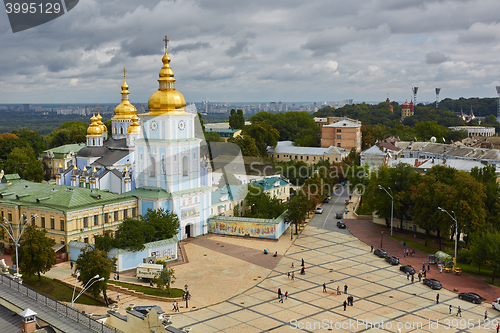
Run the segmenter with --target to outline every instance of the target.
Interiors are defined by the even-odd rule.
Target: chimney
[[[36,318],[37,313],[28,308],[19,314],[22,318],[22,332],[32,332],[36,331],[37,327],[35,326],[37,325]]]

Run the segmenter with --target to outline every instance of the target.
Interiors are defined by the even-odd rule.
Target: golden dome
[[[128,84],[126,83],[125,74],[126,71],[124,67],[124,81],[121,87],[122,100],[120,104],[115,108],[114,113],[112,120],[121,119],[131,119],[133,115],[137,114],[137,109],[129,101],[128,94],[129,96]]]
[[[127,130],[127,135],[134,134],[140,135],[140,126],[138,123],[139,117],[136,115],[135,114],[132,118],[132,122],[129,126]]]
[[[90,119],[92,123],[91,124],[88,128],[87,131],[87,136],[102,136],[102,130],[100,126],[100,125],[97,124],[97,119],[98,119],[94,114]]]
[[[157,115],[176,110],[183,112],[182,108],[186,106],[186,102],[184,96],[179,92],[175,90],[175,81],[174,74],[170,66],[170,58],[167,53],[167,45],[165,45],[165,54],[162,59],[163,65],[159,73],[159,89],[151,95],[148,101],[148,107],[151,114]]]
[[[100,126],[103,133],[107,133],[107,127],[103,124],[102,120],[102,116],[100,114],[98,110],[98,115],[96,116],[97,120],[97,124]],[[98,108],[99,110],[99,107]]]

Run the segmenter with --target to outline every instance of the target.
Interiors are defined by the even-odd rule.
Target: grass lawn
[[[184,293],[182,289],[171,288],[170,295],[165,291],[163,291],[158,288],[153,288],[145,286],[140,285],[132,284],[116,281],[109,281],[107,282],[116,285],[148,295],[170,298],[175,298],[182,297]]]
[[[70,287],[62,283],[42,276],[40,281],[37,276],[28,276],[30,277],[23,276],[23,284],[30,287],[40,293],[48,296],[56,300],[60,301],[71,302],[73,288]],[[82,295],[74,302],[83,304],[92,305],[104,306],[105,304],[89,296],[85,295]]]

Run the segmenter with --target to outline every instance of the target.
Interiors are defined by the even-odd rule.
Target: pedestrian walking
[[[337,288],[337,295],[340,295],[341,294],[339,285]]]
[[[348,286],[346,285],[344,285],[344,293],[347,294],[348,288]]]
[[[500,333],[500,322],[498,325],[497,323],[496,332],[499,333]]]
[[[373,245],[371,245],[371,252],[373,252]]]
[[[439,304],[439,292],[436,296],[436,304]]]
[[[450,303],[449,308],[449,314],[453,313],[452,312],[452,306]]]
[[[406,250],[403,250],[403,257],[406,257]]]
[[[405,250],[406,248],[406,242],[403,242],[403,246]]]
[[[423,272],[423,276],[425,279],[426,275],[426,271],[424,268]]]
[[[72,261],[70,263],[70,267],[73,271],[73,265],[74,265]]]
[[[117,280],[117,274],[114,274],[114,280]]]
[[[281,294],[281,290],[279,287],[277,293],[278,294],[278,298],[280,298],[280,297],[282,293]]]
[[[410,273],[408,271],[406,272],[407,278],[408,281],[409,279]]]
[[[174,301],[172,305],[173,305],[173,307],[172,311],[176,312],[176,302]]]
[[[119,302],[120,300],[120,295],[118,291],[116,297]]]
[[[153,280],[150,280],[150,287],[153,287]]]
[[[413,285],[414,281],[414,274],[412,274],[411,277],[411,282]]]
[[[294,278],[294,272],[292,272],[291,275],[291,279],[293,282]]]
[[[486,321],[488,316],[488,314],[486,310],[484,316],[484,321]]]
[[[347,302],[345,300],[343,303],[344,311],[346,311]]]
[[[459,316],[459,314],[461,318],[461,314],[462,311],[460,306],[458,306],[457,312],[456,316]]]
[[[425,263],[422,263],[422,270],[425,271]]]
[[[284,296],[282,295],[280,295],[279,300],[279,302],[283,303]]]
[[[304,267],[305,265],[303,257],[302,259],[302,265],[300,266]]]
[[[420,282],[421,282],[422,274],[420,271],[418,275],[419,281]]]
[[[291,265],[291,268],[294,268],[294,263],[292,261]]]
[[[323,292],[327,292],[326,284],[324,282],[323,285]]]
[[[288,292],[286,290],[285,294],[285,298],[286,300],[288,296]]]
[[[290,279],[290,272],[287,273],[287,278]]]

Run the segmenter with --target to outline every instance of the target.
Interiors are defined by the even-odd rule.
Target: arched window
[[[93,138],[92,141],[92,145],[95,146],[96,145],[95,140],[95,138]]]
[[[149,176],[151,177],[155,177],[156,172],[155,169],[155,159],[152,155],[150,158],[150,163]]]
[[[120,127],[119,133],[120,132],[119,134],[123,135],[124,133],[123,127]]]
[[[184,177],[188,176],[188,157],[186,156],[184,156],[182,160],[183,171],[183,175]]]
[[[116,134],[117,133],[117,129],[115,125],[113,128],[113,134]]]

